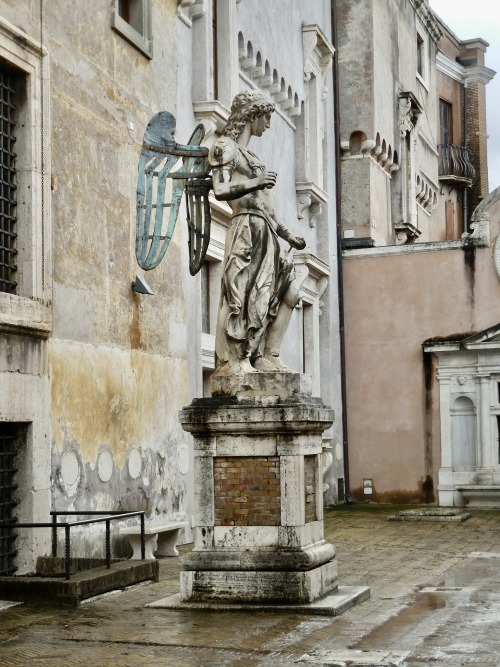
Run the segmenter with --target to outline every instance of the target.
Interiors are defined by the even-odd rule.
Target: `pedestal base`
[[[357,604],[367,600],[370,596],[370,588],[364,587],[344,586],[346,587],[338,587],[334,593],[314,602],[305,604],[278,604],[272,603],[262,604],[215,602],[201,602],[183,601],[178,593],[145,605],[151,608],[177,610],[235,611],[266,611],[291,614],[300,614],[334,616],[338,616]]]
[[[180,599],[185,603],[272,605],[300,605],[323,599],[337,590],[337,564],[334,547],[323,538],[323,451],[322,434],[333,422],[334,412],[310,395],[310,378],[292,373],[254,373],[243,376],[215,378],[211,385],[216,397],[195,400],[181,412],[181,426],[194,436],[195,478],[194,551],[183,558]]]
[[[286,602],[293,603],[308,603],[323,597],[337,589],[338,569],[335,559],[310,571],[237,571],[233,570],[223,571],[218,570],[206,571],[181,571],[180,594],[182,600],[199,601],[219,601],[266,603]]]

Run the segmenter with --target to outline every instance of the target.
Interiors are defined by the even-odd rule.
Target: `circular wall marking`
[[[131,479],[135,479],[140,476],[142,469],[142,460],[140,450],[134,447],[129,453],[128,464],[128,468]]]
[[[66,486],[71,486],[77,483],[80,473],[80,466],[77,457],[74,452],[69,451],[64,453],[61,459],[61,476]]]
[[[188,474],[189,468],[189,452],[187,447],[183,446],[178,452],[178,468],[180,473],[184,475]]]
[[[104,450],[99,455],[97,464],[98,470],[98,475],[102,482],[106,482],[110,480],[113,473],[113,461],[112,454],[108,450]]]

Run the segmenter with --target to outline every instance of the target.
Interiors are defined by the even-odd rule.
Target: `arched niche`
[[[459,396],[453,403],[451,409],[451,451],[452,467],[455,472],[461,472],[474,471],[476,468],[477,454],[477,438],[476,415],[476,409],[472,399],[466,396]]]

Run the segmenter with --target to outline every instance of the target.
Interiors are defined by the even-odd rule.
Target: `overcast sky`
[[[488,160],[489,178],[489,192],[500,185],[500,3],[496,0],[430,0],[431,7],[457,36],[462,40],[480,37],[489,43],[485,61],[486,66],[496,71],[496,77],[486,85],[487,103]]]

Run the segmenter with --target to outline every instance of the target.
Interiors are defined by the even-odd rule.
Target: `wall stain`
[[[370,502],[384,504],[409,504],[431,504],[435,502],[434,495],[434,485],[431,477],[427,477],[418,482],[418,488],[414,490],[396,489],[379,493],[373,485],[373,493],[365,496],[363,486],[351,489],[351,495],[356,502]]]

